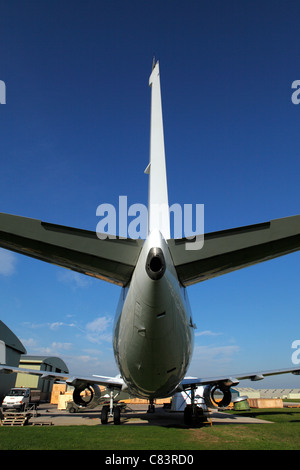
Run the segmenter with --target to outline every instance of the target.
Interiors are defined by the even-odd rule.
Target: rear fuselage
[[[145,242],[140,255],[129,287],[122,289],[116,315],[114,331],[114,353],[122,376],[132,394],[150,399],[169,396],[174,392],[186,373],[191,358],[193,347],[193,324],[188,299],[185,289],[180,286],[169,251],[168,246],[158,230],[153,230]]]

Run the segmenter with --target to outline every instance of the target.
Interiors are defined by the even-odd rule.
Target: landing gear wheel
[[[194,406],[194,409],[192,405],[187,405],[184,410],[184,424],[189,426],[196,425],[196,426],[202,424],[206,420],[203,409],[202,408],[198,406]]]
[[[205,417],[203,409],[201,407],[197,406],[195,409],[194,416],[195,420],[195,424],[197,425],[201,424],[206,421],[206,417]]]
[[[120,409],[117,405],[116,408],[115,406],[113,412],[113,416],[114,424],[116,425],[120,425]]]
[[[189,426],[192,425],[193,421],[193,409],[191,405],[187,405],[184,410],[184,424]]]
[[[107,424],[108,420],[108,413],[109,411],[107,406],[105,406],[102,408],[101,415],[101,423],[103,424]]]
[[[155,413],[155,406],[152,399],[151,401],[150,399],[150,405],[149,403],[147,413]]]

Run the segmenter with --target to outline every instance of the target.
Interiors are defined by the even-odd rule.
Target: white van
[[[2,408],[3,412],[9,409],[13,409],[23,411],[33,405],[38,406],[40,399],[40,390],[32,390],[29,388],[21,387],[16,388],[12,388],[9,393],[5,397],[2,403]]]

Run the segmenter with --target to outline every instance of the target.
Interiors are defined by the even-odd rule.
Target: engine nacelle
[[[78,386],[74,388],[73,395],[73,400],[76,405],[80,407],[92,408],[96,406],[99,402],[99,400],[101,396],[101,391],[98,385],[92,384],[94,385],[90,385],[84,384],[82,386],[78,387]]]
[[[207,407],[212,408],[226,407],[231,403],[232,394],[229,387],[222,384],[211,384],[204,387],[203,399],[204,398]],[[215,395],[219,395],[218,397]]]

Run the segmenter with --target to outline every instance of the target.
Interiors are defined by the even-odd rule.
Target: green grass
[[[266,409],[251,409],[248,411],[236,411],[234,410],[230,411],[226,411],[226,413],[235,415],[239,416],[243,416],[270,421],[273,423],[282,423],[280,424],[289,423],[293,423],[298,422],[300,427],[300,408],[270,408]]]
[[[205,449],[210,450],[237,449],[241,450],[252,449],[274,449],[300,450],[300,409],[283,409],[269,409],[238,412],[233,413],[264,419],[273,422],[269,424],[245,424],[217,425],[186,429],[182,428],[168,428],[157,426],[122,425],[118,426],[66,426],[40,427],[36,426],[14,427],[0,427],[0,450],[123,450],[198,450]]]
[[[284,399],[281,401],[288,403],[300,403],[300,399]]]

